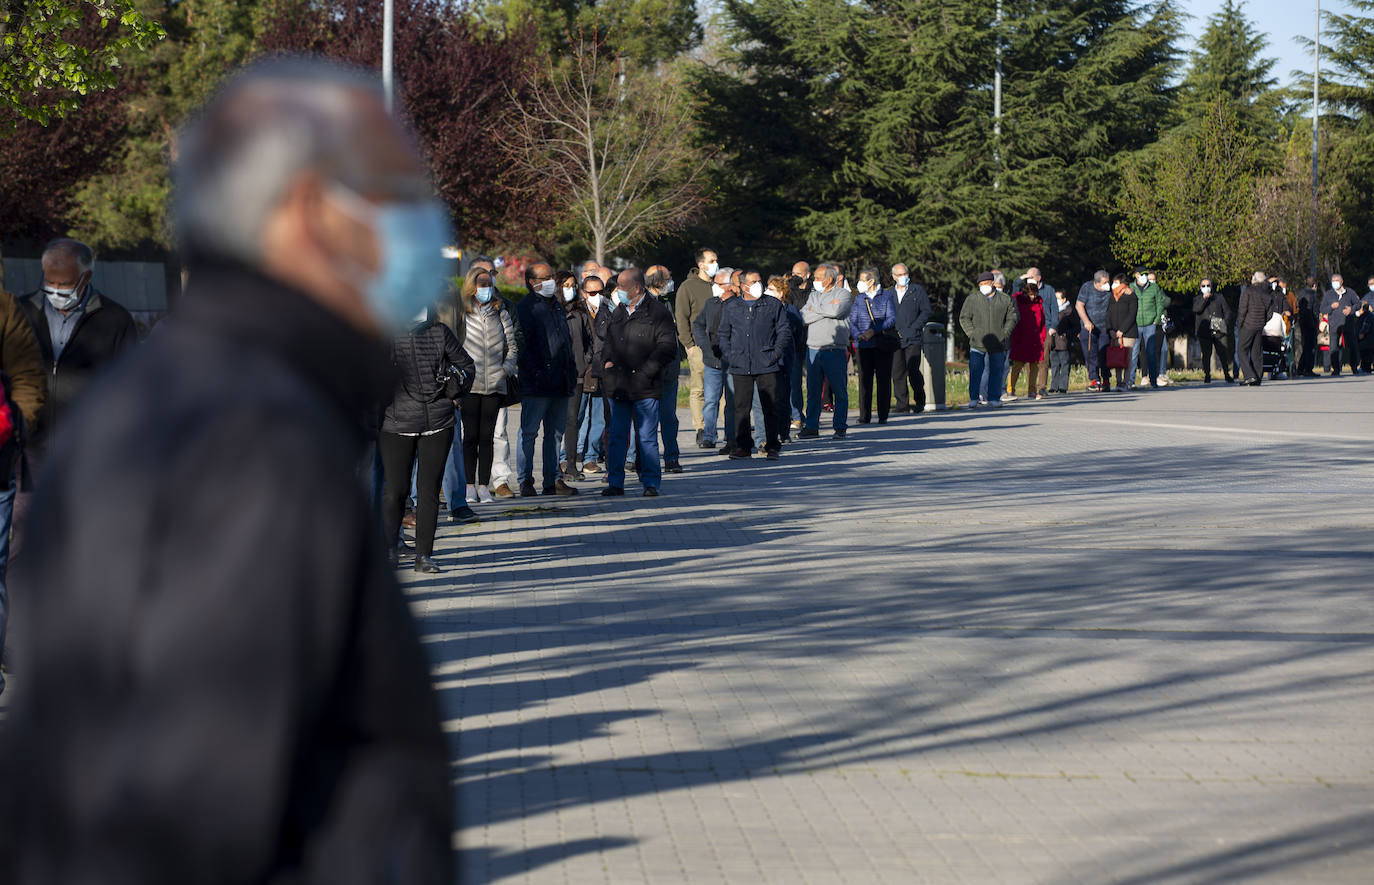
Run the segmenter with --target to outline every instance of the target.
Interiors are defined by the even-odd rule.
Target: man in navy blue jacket
[[[901,413],[909,411],[920,413],[925,409],[924,379],[921,367],[923,353],[924,327],[931,317],[930,299],[924,287],[911,281],[907,267],[899,263],[891,268],[894,285],[887,291],[897,306],[896,328],[900,337],[900,348],[893,353],[892,380],[896,412]],[[907,393],[908,383],[911,391],[910,402]]]
[[[734,381],[736,447],[729,457],[733,459],[749,459],[752,447],[750,421],[755,387],[759,392],[765,430],[765,455],[768,460],[778,460],[780,447],[779,415],[776,403],[777,387],[776,375],[781,366],[783,353],[791,346],[791,329],[781,299],[765,297],[761,276],[756,270],[741,274],[742,297],[733,298],[724,304],[718,335],[719,344]]]

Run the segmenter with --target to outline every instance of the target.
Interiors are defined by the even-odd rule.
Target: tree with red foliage
[[[523,94],[535,69],[529,63],[535,49],[532,31],[501,32],[481,23],[467,10],[439,0],[396,0],[394,59],[397,107],[418,132],[440,196],[449,205],[456,227],[467,247],[484,247],[533,242],[552,219],[552,206],[548,201],[516,197],[512,191],[510,151],[495,135],[511,114],[511,94]],[[268,53],[313,53],[378,70],[382,43],[382,3],[359,4],[345,0],[282,0],[268,17],[258,45]]]

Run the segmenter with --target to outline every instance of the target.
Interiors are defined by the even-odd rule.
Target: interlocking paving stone
[[[601,499],[594,481],[575,499],[520,499],[480,507],[481,525],[441,529],[438,577],[403,576],[425,638],[453,745],[463,882],[510,882],[1367,882],[1374,863],[1374,465],[1374,379],[1350,378],[1063,397],[986,412],[927,413],[787,447],[780,463],[732,462],[696,447],[682,412],[684,474],[665,476],[663,498],[642,500],[631,474],[625,499]]]

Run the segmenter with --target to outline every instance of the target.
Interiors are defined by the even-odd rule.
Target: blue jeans
[[[658,489],[661,483],[662,471],[658,441],[660,400],[656,399],[646,399],[630,402],[611,401],[611,410],[608,446],[607,477],[609,487],[623,488],[625,483],[625,466],[628,453],[632,418],[637,435],[640,480],[644,487]]]
[[[450,511],[457,510],[466,505],[465,495],[466,477],[463,450],[461,409],[455,408],[456,425],[454,429],[454,438],[444,470],[442,482],[445,502]]]
[[[969,387],[971,398],[976,401],[986,375],[988,403],[1000,404],[1004,388],[999,380],[1004,377],[1007,366],[1007,352],[986,353],[976,350],[970,350],[969,365],[970,376]]]
[[[10,547],[13,507],[18,484],[12,480],[8,489],[0,491],[0,649],[3,649],[6,632],[8,609],[7,578],[7,569]],[[0,692],[4,691],[5,683],[3,672],[0,672]]]
[[[730,427],[733,421],[734,405],[733,382],[726,369],[705,366],[703,378],[704,401],[703,416],[703,441],[713,444],[718,442],[717,429],[720,416],[720,403],[723,395],[725,404],[724,409],[726,428]]]
[[[578,415],[579,428],[578,433],[578,451],[575,455],[577,461],[585,462],[605,460],[603,440],[606,425],[605,402],[602,395],[582,392]]]
[[[567,414],[567,397],[531,396],[525,395],[521,403],[520,440],[519,458],[517,466],[518,480],[522,485],[533,480],[533,463],[535,442],[542,428],[543,432],[542,459],[543,488],[552,488],[561,476],[559,469],[558,449],[566,428]]]
[[[834,398],[833,428],[838,431],[847,429],[848,394],[847,389],[847,356],[844,350],[836,348],[819,349],[807,348],[807,399],[805,426],[807,430],[819,430],[821,411],[821,397],[822,379],[828,382]]]
[[[1139,352],[1144,349],[1146,357],[1148,375],[1145,379],[1151,386],[1155,386],[1155,380],[1159,373],[1161,351],[1152,344],[1159,332],[1159,325],[1139,326],[1139,335],[1132,346],[1131,354],[1129,360],[1130,373],[1128,381],[1131,385],[1135,384],[1136,374],[1139,363]]]
[[[663,438],[662,453],[664,460],[668,462],[677,462],[680,457],[678,438],[679,424],[677,409],[680,369],[678,362],[674,360],[665,370],[659,400],[659,424]]]
[[[804,356],[793,350],[789,365],[789,386],[790,412],[791,422],[804,421],[804,403],[802,382],[805,369]]]

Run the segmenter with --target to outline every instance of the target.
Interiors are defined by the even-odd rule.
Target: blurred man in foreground
[[[191,280],[183,311],[167,330],[93,386],[50,446],[30,517],[29,546],[14,584],[15,614],[25,626],[23,678],[1,752],[0,881],[7,883],[451,882],[451,774],[426,665],[411,617],[389,571],[357,477],[362,418],[387,397],[394,381],[385,338],[440,295],[448,228],[408,133],[387,112],[373,78],[315,62],[276,60],[234,78],[178,140],[176,221]]]

